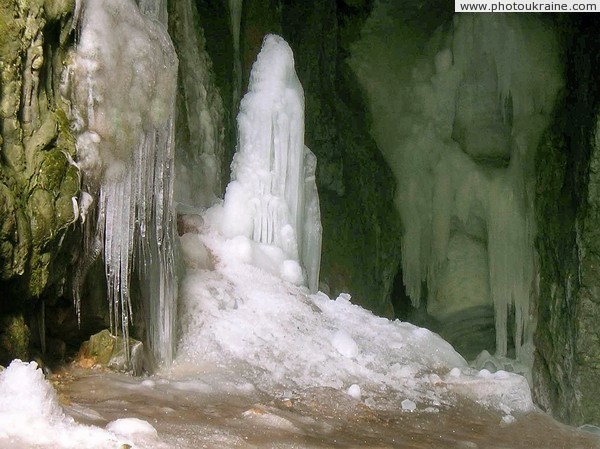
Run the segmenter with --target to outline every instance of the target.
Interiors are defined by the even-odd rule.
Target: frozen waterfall
[[[223,208],[222,229],[227,237],[245,236],[257,243],[254,260],[263,267],[296,284],[306,283],[312,291],[318,290],[321,244],[321,228],[319,202],[315,179],[316,157],[304,144],[304,96],[302,87],[295,72],[292,49],[281,37],[269,35],[264,39],[262,48],[252,68],[248,92],[241,101],[238,119],[238,144],[232,167],[232,182],[228,185]]]
[[[157,361],[169,362],[173,359],[176,286],[174,249],[173,174],[173,114],[177,75],[177,58],[165,27],[155,19],[166,19],[164,2],[142,2],[140,9],[148,12],[149,16],[142,15],[134,0],[86,0],[81,6],[78,41],[65,77],[64,94],[71,98],[74,127],[77,138],[78,163],[84,175],[83,186],[91,195],[84,193],[81,199],[98,198],[98,203],[90,206],[90,201],[80,201],[82,217],[89,216],[97,218],[85,222],[86,241],[84,257],[88,262],[102,253],[104,258],[112,331],[128,337],[132,316],[132,272],[136,270],[140,279],[139,288],[145,310],[147,339]]]
[[[396,203],[404,225],[402,248],[404,285],[415,307],[425,299],[429,315],[441,321],[460,314],[469,307],[494,307],[497,355],[506,356],[511,336],[518,358],[529,359],[534,323],[530,315],[530,308],[536,293],[533,204],[535,179],[533,166],[535,153],[541,134],[549,124],[556,96],[562,82],[556,41],[551,24],[531,15],[482,15],[457,14],[451,23],[441,27],[430,36],[422,36],[403,20],[402,6],[377,0],[374,11],[352,53],[351,63],[368,95],[374,120],[372,132],[398,180]],[[508,335],[508,328],[514,329],[513,336]]]

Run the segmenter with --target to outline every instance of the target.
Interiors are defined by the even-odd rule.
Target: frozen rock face
[[[237,151],[232,164],[232,180],[227,189],[223,211],[222,229],[227,237],[245,236],[262,245],[262,254],[273,262],[273,269],[287,279],[296,283],[306,283],[313,292],[318,288],[321,245],[321,227],[318,195],[315,180],[316,158],[304,144],[304,94],[294,69],[293,53],[288,44],[279,36],[269,35],[264,38],[263,46],[252,69],[248,92],[241,101],[238,118],[239,140]],[[295,263],[300,263],[305,273],[295,267]]]
[[[403,282],[415,308],[419,308],[422,302],[431,316],[442,323],[454,319],[460,311],[493,308],[495,317],[496,354],[505,357],[514,348],[516,357],[532,363],[532,340],[535,323],[532,312],[536,292],[534,234],[534,157],[541,135],[549,125],[557,94],[562,84],[556,37],[551,24],[531,16],[503,15],[458,15],[431,35],[421,38],[400,18],[396,28],[380,27],[383,17],[402,18],[402,7],[377,1],[375,9],[364,30],[362,39],[354,46],[351,63],[368,93],[373,117],[373,134],[383,151],[399,183],[396,202],[404,227],[402,239],[402,266]]]
[[[89,215],[86,225],[86,244],[83,268],[101,252],[104,258],[111,319],[111,328],[128,342],[129,326],[132,318],[131,285],[135,259],[146,320],[147,337],[156,360],[169,363],[173,353],[176,285],[173,242],[174,238],[173,179],[173,114],[177,75],[177,57],[164,27],[155,19],[164,13],[164,7],[154,2],[142,2],[139,8],[149,11],[150,17],[144,16],[133,1],[109,0],[90,0],[83,3],[79,27],[79,41],[65,80],[64,92],[72,98],[74,127],[77,133],[77,160],[84,173],[84,188],[97,200],[88,211],[82,211],[82,219]]]
[[[494,59],[482,49],[476,48],[483,41],[473,41],[474,47],[472,51],[475,56],[467,67],[458,89],[456,101],[456,115],[454,120],[452,137],[466,153],[480,162],[488,162],[503,165],[509,162],[511,154],[510,138],[512,115],[512,107],[511,98],[507,99],[507,105],[501,105],[497,98],[498,94],[498,72]]]

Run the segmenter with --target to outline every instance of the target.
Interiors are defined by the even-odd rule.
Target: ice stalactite
[[[102,253],[104,258],[112,331],[123,335],[127,344],[132,315],[131,288],[133,270],[137,271],[146,320],[147,339],[157,361],[169,363],[173,357],[176,286],[174,251],[173,172],[173,118],[177,73],[177,59],[169,37],[162,25],[155,19],[163,8],[158,4],[142,5],[142,9],[153,11],[151,17],[143,16],[133,0],[86,0],[81,7],[78,42],[65,76],[64,94],[71,98],[74,129],[77,135],[78,164],[84,174],[84,189],[97,199],[97,204],[82,208],[82,221],[87,216],[84,260],[90,261]]]
[[[267,258],[272,270],[295,283],[306,283],[312,291],[317,291],[321,248],[321,228],[319,202],[315,179],[316,157],[304,144],[304,96],[302,87],[295,72],[292,49],[281,37],[269,35],[263,40],[263,45],[251,72],[248,92],[241,101],[238,119],[238,145],[232,166],[232,181],[227,188],[223,210],[224,214],[222,224],[223,232],[230,237],[240,235],[245,236],[262,245],[260,250],[263,260]]]
[[[172,7],[177,21],[171,32],[177,47],[179,56],[180,89],[180,100],[183,104],[177,107],[181,116],[177,118],[178,134],[176,145],[176,161],[175,198],[178,210],[183,212],[211,206],[222,194],[221,164],[224,159],[225,114],[222,100],[215,83],[211,60],[206,50],[204,34],[198,26],[200,19],[194,3],[190,0],[181,0],[174,3]],[[180,131],[179,126],[185,126],[185,131]]]
[[[457,15],[451,24],[440,28],[432,35],[419,40],[391,4],[379,1],[363,32],[363,37],[353,48],[351,63],[368,94],[374,120],[372,132],[399,182],[396,201],[404,226],[402,249],[404,283],[414,305],[425,299],[428,312],[440,321],[471,307],[494,307],[497,356],[507,356],[510,326],[515,330],[512,336],[517,358],[529,359],[534,321],[530,314],[531,299],[535,297],[535,265],[533,200],[535,179],[533,161],[540,136],[549,123],[557,93],[562,83],[556,40],[550,24],[537,17],[510,15]],[[382,33],[380,24],[398,21],[392,33]],[[514,325],[508,325],[514,315]]]

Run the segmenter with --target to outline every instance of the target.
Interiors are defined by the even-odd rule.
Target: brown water
[[[503,414],[466,401],[438,410],[408,412],[375,410],[339,391],[329,388],[314,388],[280,397],[274,397],[250,388],[246,391],[213,389],[208,383],[176,382],[156,379],[149,382],[123,375],[86,370],[74,370],[53,377],[54,384],[67,411],[79,422],[103,427],[112,420],[125,417],[136,417],[150,422],[157,430],[166,447],[181,448],[440,448],[467,449],[585,449],[600,448],[600,437],[560,424],[541,412],[515,416],[517,420],[510,424],[503,422]]]

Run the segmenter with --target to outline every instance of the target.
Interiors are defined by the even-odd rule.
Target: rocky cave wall
[[[537,307],[536,358],[534,366],[534,393],[538,404],[563,421],[577,425],[585,423],[600,425],[600,405],[597,400],[600,393],[597,380],[600,375],[600,338],[599,334],[600,310],[600,128],[599,121],[600,89],[598,84],[600,61],[600,38],[598,34],[598,20],[592,15],[585,14],[559,18],[558,22],[564,47],[566,86],[562,102],[557,105],[555,120],[539,148],[537,159],[537,184],[536,207],[537,234],[536,245],[539,255],[539,303]]]
[[[75,242],[72,224],[78,217],[76,200],[79,190],[79,172],[73,161],[75,154],[74,140],[70,132],[65,105],[59,93],[61,72],[67,48],[72,43],[71,20],[74,3],[68,0],[3,1],[0,7],[0,128],[1,132],[0,181],[0,364],[14,357],[29,358],[30,339],[41,341],[30,316],[36,316],[45,298],[51,306],[64,286],[71,250]]]

